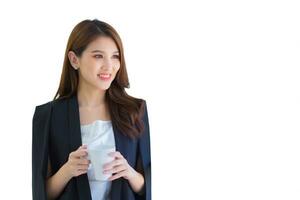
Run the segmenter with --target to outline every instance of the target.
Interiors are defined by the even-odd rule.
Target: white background
[[[146,99],[148,107],[151,137],[152,171],[152,195],[154,200],[174,199],[229,200],[259,200],[276,199],[291,200],[300,198],[300,163],[299,159],[300,147],[299,127],[300,113],[300,27],[300,7],[297,1],[282,0],[220,1],[98,1],[14,1],[0,2],[0,46],[1,136],[0,199],[31,199],[31,154],[32,118],[35,106],[52,100],[59,84],[65,48],[70,32],[76,24],[85,19],[97,19],[105,21],[115,27],[123,40],[127,65],[131,87],[127,92],[132,95]]]

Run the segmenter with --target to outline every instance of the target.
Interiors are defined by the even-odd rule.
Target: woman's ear
[[[79,62],[78,58],[74,52],[73,51],[69,51],[68,53],[68,57],[71,64],[74,69],[77,70],[79,69]]]

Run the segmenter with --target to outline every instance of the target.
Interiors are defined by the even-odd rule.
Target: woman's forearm
[[[130,185],[134,192],[141,194],[143,191],[144,183],[144,179],[143,175],[138,172],[136,172],[135,176],[134,176],[130,179],[128,180]]]
[[[47,179],[46,184],[47,195],[48,199],[56,199],[60,194],[63,190],[66,185],[72,177],[68,172],[66,165],[63,165],[54,175]]]

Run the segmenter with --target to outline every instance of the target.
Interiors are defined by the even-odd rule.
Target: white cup
[[[109,153],[114,152],[115,152],[115,147],[109,146],[100,146],[97,148],[88,148],[88,158],[91,162],[92,167],[93,166],[95,178],[97,180],[103,181],[107,181],[108,179],[112,174],[113,173],[104,174],[103,171],[103,165],[110,162],[114,160],[114,157],[108,155]]]

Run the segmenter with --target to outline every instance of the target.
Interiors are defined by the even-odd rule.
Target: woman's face
[[[73,67],[78,69],[79,77],[79,84],[87,84],[97,89],[103,90],[107,90],[110,86],[111,83],[114,79],[120,67],[119,51],[114,41],[109,37],[100,36],[95,40],[91,42],[83,52],[81,57],[79,59],[73,52],[69,51],[69,57]]]

